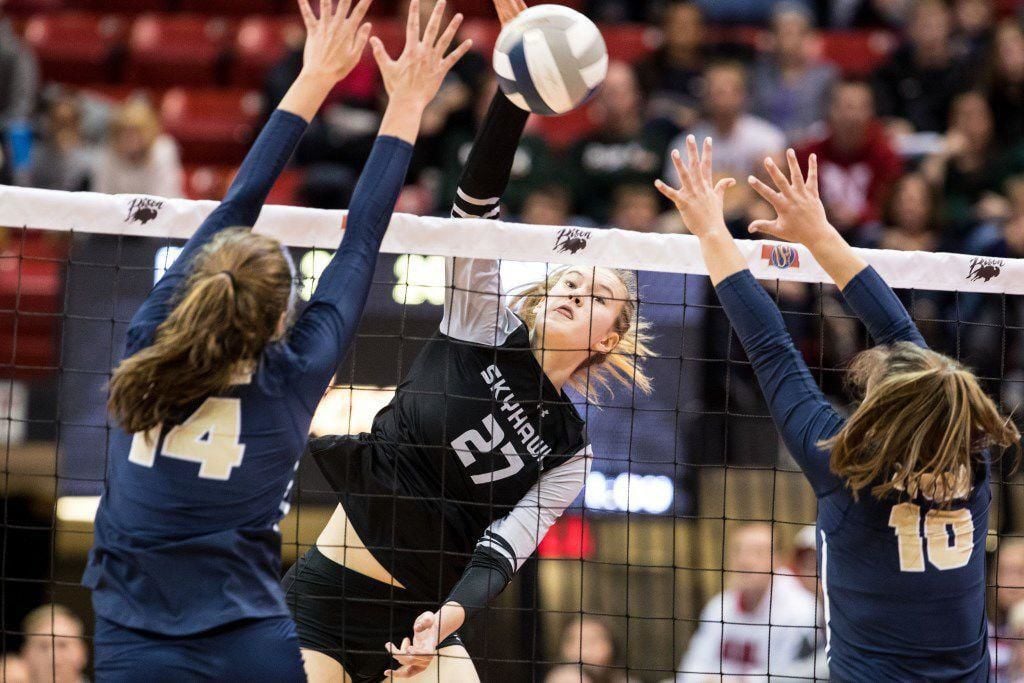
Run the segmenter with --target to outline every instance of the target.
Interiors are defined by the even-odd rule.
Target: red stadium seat
[[[149,12],[165,12],[174,10],[175,0],[66,0],[68,5],[85,10],[100,12],[119,12],[130,15]]]
[[[276,205],[297,206],[301,205],[299,198],[299,190],[305,178],[304,172],[301,169],[292,168],[284,170],[274,186],[271,190],[265,203],[269,205]]]
[[[277,0],[180,0],[180,4],[177,9],[181,11],[201,13],[211,15],[226,15],[235,16],[273,14],[277,12],[280,4]],[[297,5],[293,5],[297,14]]]
[[[114,56],[125,36],[124,23],[119,17],[77,13],[57,13],[49,15],[37,15],[30,19],[25,30],[25,38],[38,57],[44,78],[72,83],[105,82],[113,80],[115,75]]]
[[[229,23],[223,20],[190,15],[163,16],[146,15],[137,19],[131,31],[127,69],[127,81],[147,85],[215,85],[222,68],[229,37]]]
[[[660,42],[660,35],[657,29],[643,25],[631,24],[611,24],[601,26],[601,31],[604,36],[609,52],[610,59],[617,61],[624,61],[630,63],[637,63],[657,48]]]
[[[23,16],[45,12],[50,13],[60,11],[64,6],[64,0],[7,0],[6,4],[2,3],[4,13],[14,16]]]
[[[254,126],[259,115],[260,105],[258,94],[240,89],[222,90],[203,89],[189,90],[176,88],[166,92],[161,105],[161,118],[166,131],[177,139],[181,147],[183,160],[187,163],[220,164],[240,163],[252,138]]]
[[[492,53],[501,29],[500,25],[497,21],[481,19],[469,19],[463,25],[460,31],[459,38],[463,40],[470,39],[474,40],[473,51],[489,56]]]
[[[235,55],[231,71],[231,83],[236,86],[245,87],[257,87],[262,86],[267,71],[283,56],[290,41],[295,40],[300,44],[303,39],[303,28],[300,20],[288,18],[277,19],[262,17],[250,17],[242,22],[237,33],[235,44]]]
[[[585,105],[565,115],[554,117],[534,117],[530,125],[535,126],[536,132],[547,141],[550,146],[556,150],[563,150],[581,139],[593,131],[596,125],[591,105]]]
[[[823,35],[821,45],[821,58],[835,62],[848,76],[864,76],[869,74],[885,60],[897,46],[896,38],[890,33],[883,31],[859,31],[857,32],[831,32]]]

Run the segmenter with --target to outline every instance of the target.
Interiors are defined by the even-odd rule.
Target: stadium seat
[[[500,25],[497,21],[482,19],[468,19],[463,25],[460,31],[459,38],[463,40],[470,39],[474,40],[473,51],[489,56],[492,53],[501,29]]]
[[[660,35],[657,29],[642,25],[634,24],[611,24],[600,26],[606,42],[611,60],[637,63],[657,48],[660,42]]]
[[[276,0],[181,0],[177,9],[181,11],[215,15],[243,16],[248,15],[273,14],[277,12],[280,3]],[[293,4],[296,14],[298,13],[297,6]]]
[[[296,41],[302,42],[303,30],[300,20],[287,18],[250,17],[242,22],[237,33],[230,80],[232,85],[242,87],[259,87],[263,85],[267,71],[284,55],[288,42],[288,32],[294,32]]]
[[[174,88],[166,93],[161,104],[161,118],[166,131],[178,140],[181,147],[183,160],[187,163],[216,164],[236,164],[241,162],[252,138],[253,129],[259,115],[260,105],[258,93],[237,89],[222,90]]]
[[[15,17],[46,12],[49,13],[60,11],[64,6],[64,0],[8,0],[4,5],[2,2],[4,14],[9,14]]]
[[[567,114],[556,117],[547,117],[535,116],[531,122],[534,131],[546,140],[551,147],[557,151],[564,150],[594,130],[596,126],[591,105],[585,105]]]
[[[157,15],[145,15],[136,20],[131,30],[127,68],[127,82],[149,85],[186,85],[207,86],[216,84],[223,69],[225,53],[230,35],[230,25],[226,20],[189,15],[161,16]]]
[[[289,168],[283,172],[271,190],[265,203],[271,205],[300,206],[299,191],[305,178],[304,172],[297,168]]]
[[[835,62],[847,76],[864,76],[869,74],[885,60],[895,48],[897,44],[896,38],[890,33],[883,31],[858,31],[856,32],[830,32],[823,35],[821,45],[821,58]]]
[[[44,78],[71,83],[108,82],[115,79],[116,67],[115,58],[121,47],[125,34],[124,23],[119,17],[70,12],[33,16],[28,22],[25,29],[25,38],[38,57]]]
[[[79,9],[97,12],[119,12],[130,15],[149,12],[164,12],[174,10],[175,0],[65,0],[68,5]]]

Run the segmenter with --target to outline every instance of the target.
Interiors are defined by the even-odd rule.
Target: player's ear
[[[621,339],[619,333],[612,331],[602,339],[598,340],[592,345],[591,350],[596,353],[605,354],[611,353],[618,345]]]

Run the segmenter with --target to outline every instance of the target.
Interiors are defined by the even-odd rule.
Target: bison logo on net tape
[[[128,212],[124,222],[128,223],[132,222],[144,225],[158,217],[160,210],[164,207],[164,202],[149,198],[141,197],[132,200],[128,207]]]
[[[575,228],[565,228],[558,232],[554,249],[556,253],[561,253],[576,254],[586,249],[591,235],[591,231]]]
[[[982,258],[978,257],[971,260],[969,272],[966,279],[975,282],[982,280],[987,283],[993,279],[999,277],[1002,268],[1006,263],[1000,259]]]

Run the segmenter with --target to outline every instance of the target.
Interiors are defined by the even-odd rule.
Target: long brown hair
[[[895,491],[904,492],[913,497],[919,492],[933,500],[946,503],[965,496],[976,460],[985,449],[996,446],[1008,448],[1020,442],[1020,433],[1011,420],[1002,414],[992,399],[985,394],[975,375],[951,358],[908,342],[901,342],[888,347],[877,347],[864,352],[854,359],[848,374],[849,384],[865,398],[838,434],[819,445],[831,449],[831,470],[844,480],[856,499],[862,490],[869,487],[876,498],[882,498]]]
[[[621,337],[617,347],[608,354],[594,353],[573,374],[568,383],[574,390],[589,399],[594,397],[596,388],[611,392],[613,383],[635,388],[645,394],[651,393],[651,381],[639,361],[650,354],[649,344],[648,323],[638,316],[637,291],[637,278],[631,270],[610,269],[623,284],[627,292],[622,308],[614,323],[613,330]],[[532,334],[536,327],[538,306],[570,267],[562,267],[551,272],[547,278],[528,287],[513,298],[511,306],[524,321]]]
[[[278,241],[240,229],[221,232],[196,256],[190,275],[172,312],[158,328],[153,344],[121,362],[110,381],[109,412],[128,433],[145,432],[176,415],[186,406],[199,399],[222,392],[229,387],[240,362],[255,360],[276,334],[281,316],[288,309],[292,286],[291,266]]]

